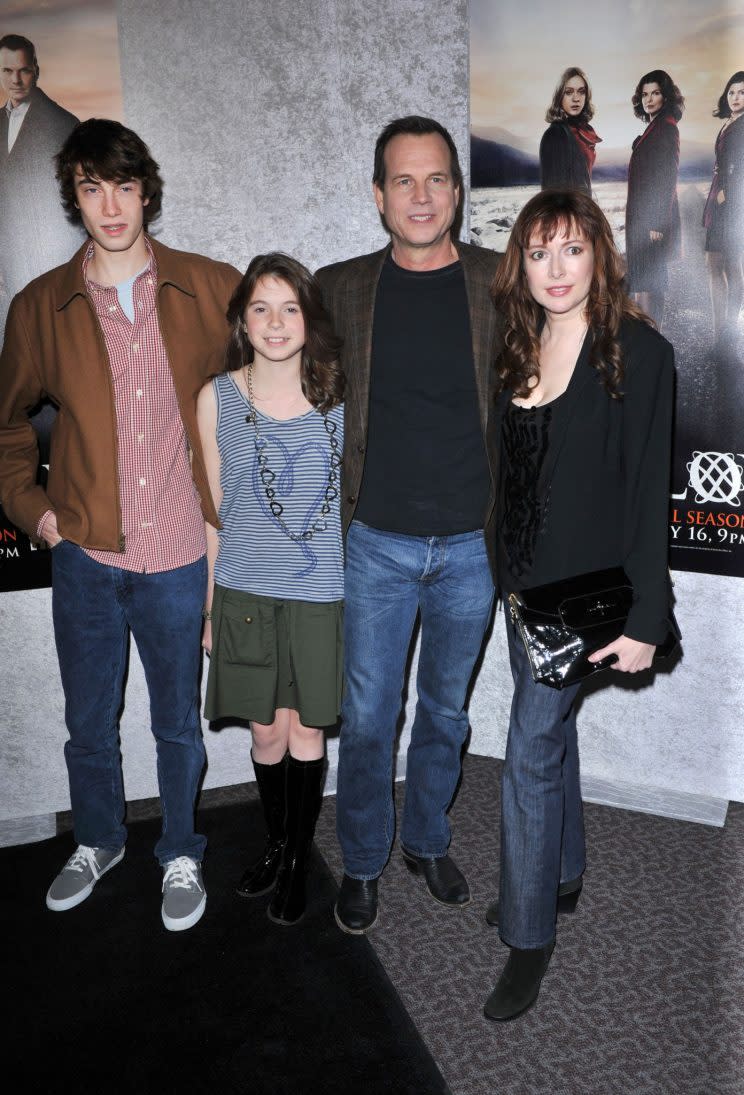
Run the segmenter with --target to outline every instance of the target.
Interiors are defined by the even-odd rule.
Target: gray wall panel
[[[203,4],[170,0],[159,5],[123,0],[120,6],[122,73],[127,121],[147,139],[162,166],[168,189],[159,233],[166,242],[244,265],[259,250],[284,248],[312,266],[379,247],[386,241],[370,196],[373,145],[381,126],[392,117],[411,112],[434,114],[450,127],[461,149],[467,147],[466,89],[468,76],[468,33],[465,1],[432,3],[419,0],[310,0],[300,6],[287,0],[247,4],[239,0],[226,0],[207,9]],[[201,29],[208,10],[208,32]]]

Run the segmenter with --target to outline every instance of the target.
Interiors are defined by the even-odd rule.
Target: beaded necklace
[[[277,474],[269,467],[267,449],[267,440],[260,434],[252,384],[253,365],[248,363],[244,368],[249,408],[249,413],[246,417],[246,423],[253,424],[255,434],[254,441],[260,477],[271,513],[287,537],[295,543],[311,540],[316,532],[322,532],[328,528],[327,518],[333,503],[338,496],[338,480],[341,463],[338,440],[335,435],[337,428],[336,423],[329,418],[327,412],[320,412],[331,449],[327,482],[318,518],[303,533],[294,533],[289,527],[283,517],[284,508],[277,498],[274,486]]]

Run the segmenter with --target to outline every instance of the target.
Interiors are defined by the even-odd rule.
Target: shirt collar
[[[82,263],[83,277],[87,291],[91,294],[98,294],[111,291],[116,286],[103,286],[88,277],[88,266],[94,254],[94,246],[93,241],[89,240],[82,257]],[[154,254],[147,235],[145,235],[145,243],[148,254],[148,264],[135,276],[135,283],[141,277],[149,275],[153,284],[157,279],[157,266]]]
[[[5,109],[9,118],[13,117],[22,118],[28,110],[31,104],[31,99],[29,98],[15,107],[13,106],[10,98],[8,98],[5,105]]]

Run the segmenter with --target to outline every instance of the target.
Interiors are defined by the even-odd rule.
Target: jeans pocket
[[[276,663],[276,626],[273,607],[261,604],[245,596],[231,600],[227,593],[222,601],[219,641],[224,661],[229,664],[256,667],[271,667]]]

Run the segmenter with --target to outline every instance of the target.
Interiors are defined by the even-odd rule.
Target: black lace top
[[[510,402],[503,417],[501,449],[501,519],[499,544],[500,560],[500,584],[504,591],[511,592],[528,587],[538,536],[543,527],[549,504],[549,492],[540,493],[540,476],[550,446],[551,428],[555,415],[560,413],[561,396],[546,405],[524,408]]]

